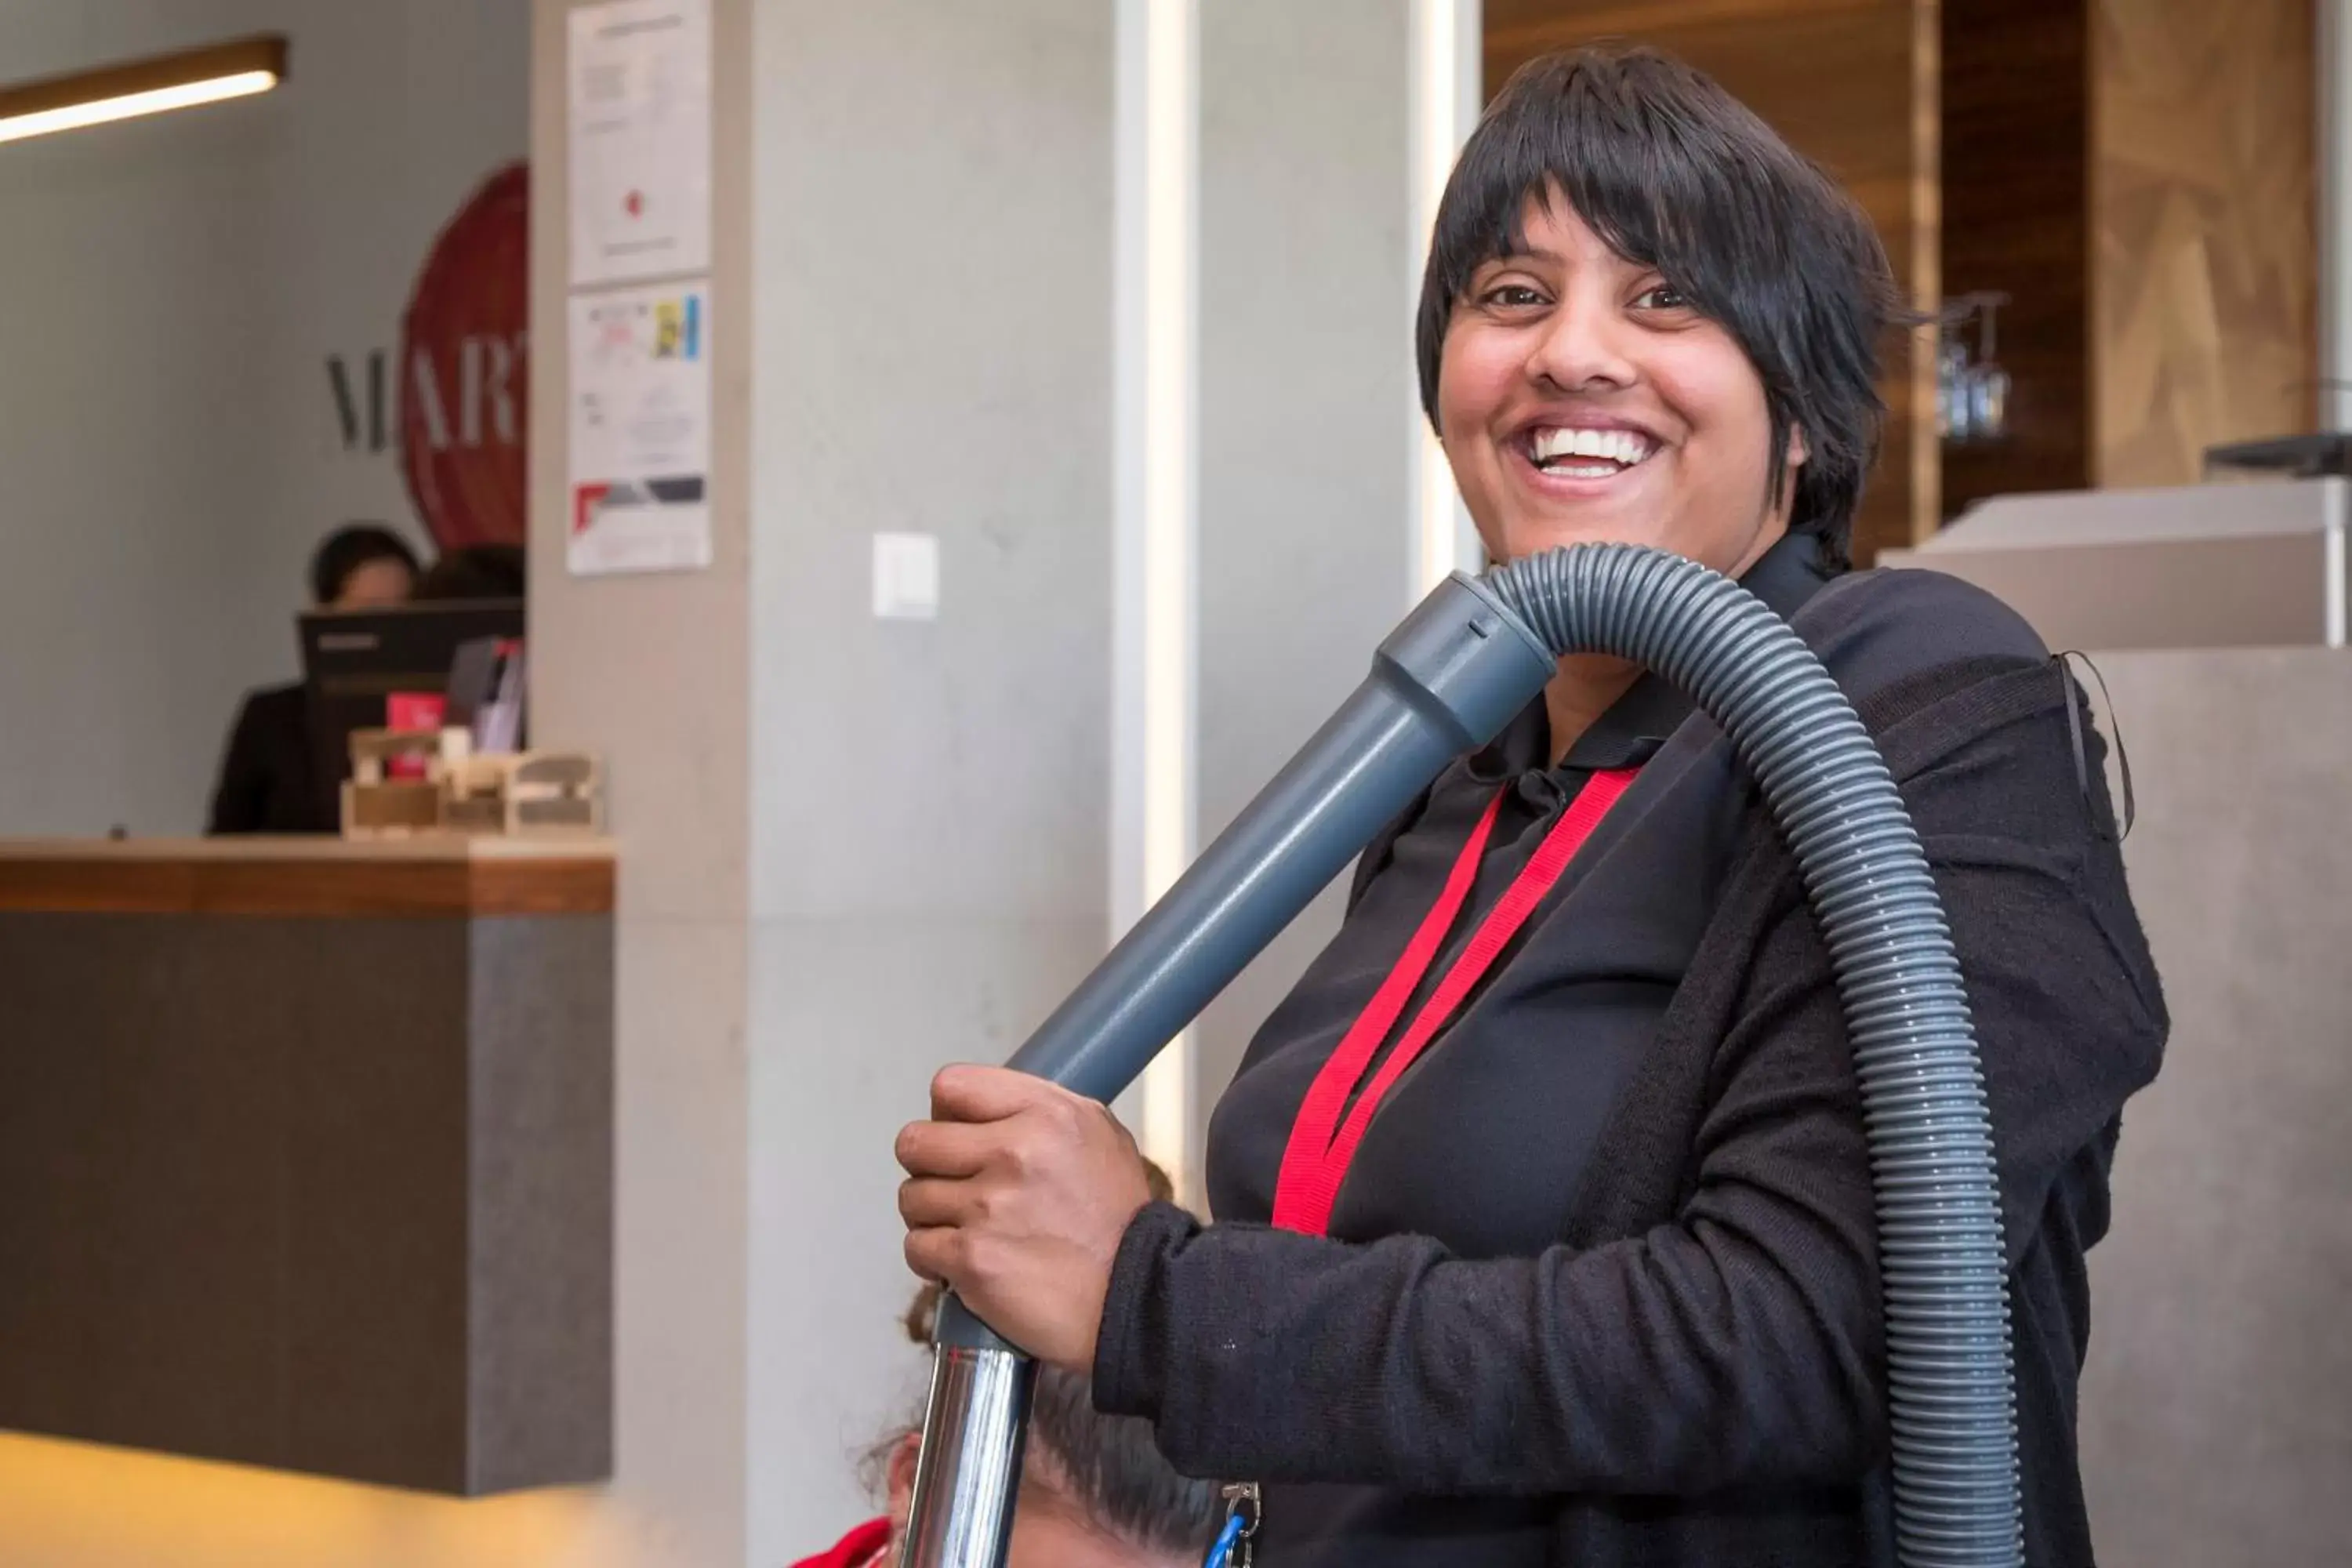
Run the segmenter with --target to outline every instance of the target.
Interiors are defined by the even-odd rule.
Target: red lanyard
[[[1500,805],[1500,793],[1488,805],[1454,862],[1442,890],[1395,965],[1311,1084],[1294,1124],[1280,1167],[1272,1219],[1276,1226],[1311,1235],[1325,1235],[1339,1191],[1370,1121],[1386,1092],[1428,1046],[1564,872],[1577,852],[1634,778],[1637,769],[1595,772],[1485,919],[1341,1121],[1342,1109],[1412,994],[1418,990],[1469,896]]]

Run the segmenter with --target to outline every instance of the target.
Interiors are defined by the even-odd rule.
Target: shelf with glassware
[[[1937,316],[1937,426],[1939,437],[1948,445],[1999,442],[2008,435],[2008,405],[2012,379],[1997,359],[1997,311],[2011,301],[2007,292],[1978,291],[1950,297]],[[1966,331],[1974,323],[1973,345]]]

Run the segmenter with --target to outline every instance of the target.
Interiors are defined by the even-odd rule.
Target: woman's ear
[[[893,1447],[887,1461],[887,1477],[888,1516],[895,1525],[903,1525],[911,1508],[912,1495],[920,1446],[920,1435],[910,1431]]]
[[[1786,465],[1791,468],[1801,466],[1809,459],[1810,452],[1804,431],[1801,427],[1792,424],[1790,428],[1785,457]]]

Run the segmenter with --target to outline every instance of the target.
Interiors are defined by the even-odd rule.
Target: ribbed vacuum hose
[[[1600,652],[1636,661],[1681,687],[1732,741],[1792,849],[1832,962],[1855,1058],[1874,1181],[1886,1336],[1898,1559],[1907,1568],[2015,1568],[2022,1554],[2005,1260],[1990,1123],[1969,1008],[1948,928],[1916,832],[1875,744],[1824,668],[1785,622],[1728,579],[1683,558],[1642,547],[1584,546],[1528,558],[1489,574],[1485,584],[1556,654]]]

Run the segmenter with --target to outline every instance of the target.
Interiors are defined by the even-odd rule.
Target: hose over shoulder
[[[1489,573],[1482,584],[1553,653],[1601,652],[1637,662],[1680,686],[1732,741],[1792,850],[1830,955],[1853,1049],[1872,1165],[1885,1306],[1898,1556],[1906,1568],[2015,1568],[2022,1554],[2005,1258],[1990,1116],[1971,1019],[1948,927],[1916,834],[1874,742],[1822,664],[1783,621],[1729,579],[1677,555],[1633,545],[1582,545],[1527,558]]]

